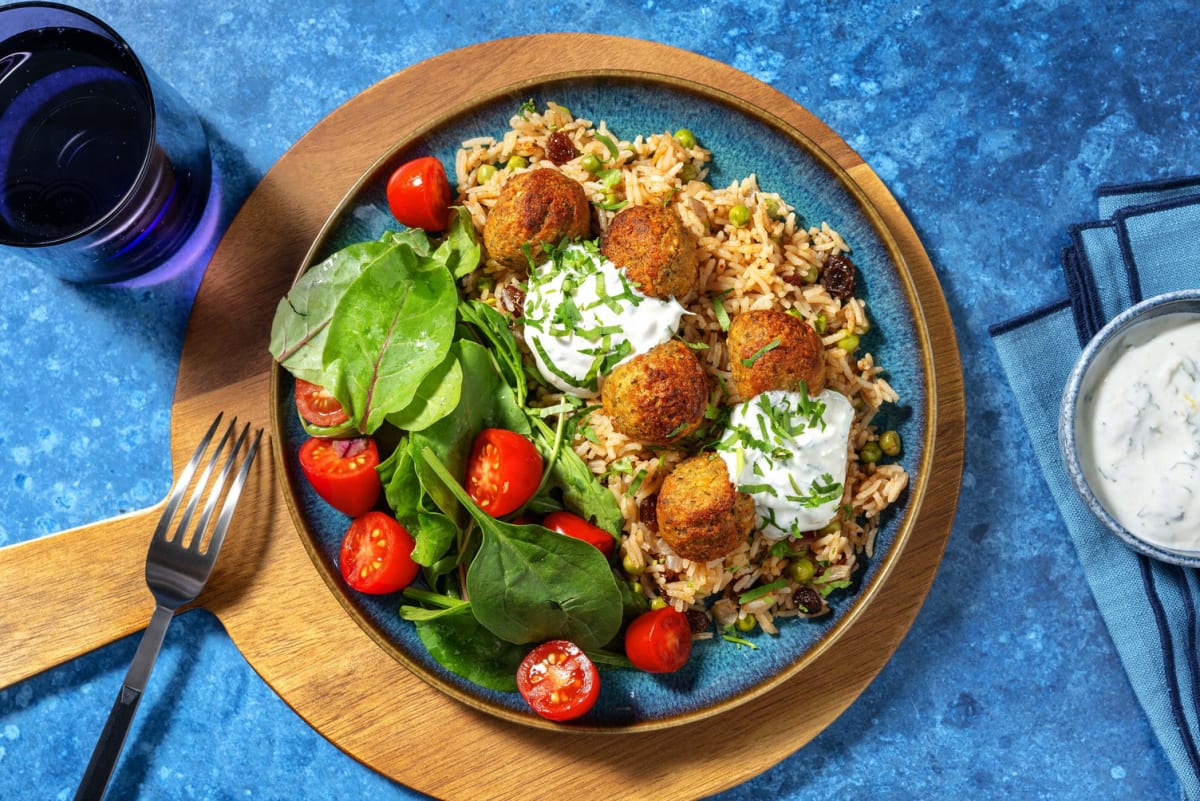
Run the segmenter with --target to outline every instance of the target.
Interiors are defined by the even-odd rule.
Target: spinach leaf
[[[616,635],[622,622],[622,595],[607,561],[598,549],[585,542],[553,532],[538,525],[510,525],[489,516],[473,502],[429,448],[420,452],[420,458],[439,478],[475,520],[483,539],[467,573],[467,591],[476,620],[498,637],[513,643],[534,642],[563,637],[586,649],[602,647]]]
[[[330,317],[323,353],[326,375],[333,380],[326,385],[361,431],[370,435],[380,426],[388,414],[405,408],[413,399],[423,379],[446,358],[452,340],[458,295],[452,276],[441,266],[422,261],[411,246],[401,245],[388,250],[368,265],[346,289]]]
[[[528,420],[507,384],[502,381],[487,350],[477,343],[466,341],[454,342],[452,350],[462,366],[463,386],[458,405],[453,412],[422,431],[411,433],[413,455],[419,454],[425,448],[430,448],[453,475],[464,475],[474,437],[485,427],[505,428],[528,436],[530,432]],[[422,487],[440,510],[461,526],[463,522],[462,510],[451,492],[432,470],[418,460],[416,470]]]
[[[387,415],[387,421],[398,428],[409,431],[422,430],[453,411],[459,403],[463,380],[462,368],[457,358],[449,353],[446,358],[425,377],[418,386],[411,402],[402,409]]]
[[[527,396],[527,382],[521,352],[511,331],[506,316],[488,305],[477,300],[465,300],[459,303],[458,313],[463,320],[473,325],[486,344],[490,344],[500,372],[506,382],[515,392],[518,403],[524,407]]]
[[[432,255],[433,261],[442,265],[455,279],[462,278],[477,268],[481,258],[481,249],[476,239],[474,226],[466,207],[453,207],[446,239]]]
[[[427,568],[433,568],[447,553],[457,540],[459,529],[449,517],[439,513],[420,512],[417,516],[418,521],[412,558],[419,564]]]
[[[417,476],[415,462],[410,453],[408,439],[403,439],[389,456],[380,463],[376,469],[381,480],[386,501],[397,519],[408,527],[420,510],[421,486]]]
[[[335,308],[349,285],[372,263],[382,258],[398,246],[388,237],[381,241],[357,243],[336,252],[301,275],[287,295],[278,303],[272,325],[269,349],[274,358],[294,376],[325,386],[326,381],[322,355],[330,321]]]
[[[516,671],[529,648],[508,642],[497,637],[480,624],[471,612],[471,604],[464,602],[448,609],[428,610],[412,607],[401,607],[401,616],[413,622],[418,636],[433,658],[440,664],[452,672],[486,688],[504,692],[516,691]],[[405,610],[413,610],[406,615]]]
[[[622,529],[623,518],[617,499],[609,489],[599,482],[583,460],[570,446],[560,447],[546,482],[547,487],[557,490],[565,507],[618,537]],[[554,431],[539,419],[531,416],[535,440],[543,454],[551,451],[554,446]]]

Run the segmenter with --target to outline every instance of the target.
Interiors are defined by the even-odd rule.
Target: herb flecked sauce
[[[1104,373],[1088,392],[1086,386],[1075,428],[1084,472],[1099,500],[1114,518],[1131,533],[1157,546],[1179,550],[1200,550],[1200,315],[1173,312],[1138,324],[1116,338],[1109,365],[1098,365]]]

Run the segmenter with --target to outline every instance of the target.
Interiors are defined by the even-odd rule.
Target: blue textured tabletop
[[[1200,94],[1199,10],[1193,3],[1167,0],[1096,4],[1013,1],[981,14],[914,2],[784,4],[766,0],[685,4],[564,2],[445,5],[384,0],[231,2],[212,0],[81,0],[78,5],[107,21],[200,112],[213,143],[221,181],[217,226],[224,227],[265,172],[305,131],[347,99],[397,70],[448,50],[496,37],[557,30],[600,32],[656,40],[725,62],[770,84],[814,112],[861,154],[898,198],[928,249],[954,317],[967,385],[968,435],[961,501],[941,570],[910,633],[886,668],[844,715],[807,746],[764,774],[718,796],[722,799],[945,798],[1161,799],[1179,796],[1178,785],[1131,690],[1040,472],[986,327],[1063,295],[1057,262],[1068,224],[1094,216],[1096,185],[1200,172],[1195,100]],[[6,252],[0,258],[0,390],[6,413],[0,432],[0,547],[151,505],[165,495],[172,477],[168,446],[172,394],[188,312],[202,269],[144,288],[67,285]],[[193,611],[173,625],[113,786],[113,797],[147,799],[409,799],[417,795],[358,764],[314,732],[250,669],[211,614]],[[137,643],[130,637],[0,692],[0,798],[70,798]],[[198,728],[221,730],[198,751]]]

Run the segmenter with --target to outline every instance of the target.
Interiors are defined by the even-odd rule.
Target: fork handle
[[[99,801],[103,798],[121,752],[137,708],[145,689],[151,671],[165,637],[168,626],[174,616],[174,610],[157,604],[142,638],[86,768],[75,797],[75,801]]]

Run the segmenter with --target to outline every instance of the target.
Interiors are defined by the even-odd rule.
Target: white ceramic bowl
[[[1181,550],[1164,547],[1146,540],[1127,529],[1105,507],[1090,484],[1081,459],[1081,438],[1088,435],[1077,426],[1081,401],[1098,377],[1098,371],[1108,369],[1110,352],[1123,333],[1138,324],[1166,314],[1183,313],[1200,315],[1200,289],[1166,293],[1146,300],[1117,315],[1097,333],[1084,349],[1069,377],[1063,393],[1058,429],[1059,443],[1065,466],[1077,492],[1094,515],[1111,531],[1134,549],[1155,559],[1191,567],[1200,567],[1200,550]]]

